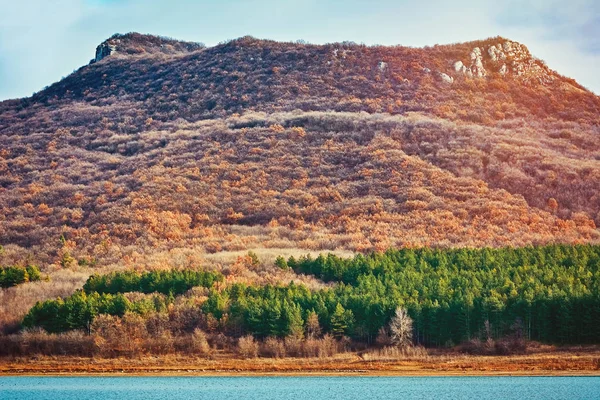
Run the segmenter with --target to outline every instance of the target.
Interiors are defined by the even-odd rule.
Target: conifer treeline
[[[314,291],[293,283],[286,286],[250,286],[239,284],[210,289],[207,299],[195,307],[201,329],[219,331],[232,336],[251,334],[259,338],[330,333],[338,337],[347,336],[372,344],[381,328],[386,326],[397,307],[406,308],[414,321],[414,338],[417,343],[432,346],[456,344],[475,338],[497,338],[510,334],[550,343],[600,343],[600,246],[586,245],[554,245],[541,247],[490,249],[402,249],[345,259],[330,255],[322,255],[315,259],[308,257],[276,261],[281,268],[291,268],[300,273],[312,274],[326,281],[335,282],[333,287]],[[123,295],[102,295],[93,292],[93,288],[112,293],[119,290],[140,290],[140,286],[113,283],[126,276],[119,273],[106,279],[106,283],[98,284],[102,277],[92,277],[86,286],[87,295],[79,292],[70,299],[38,303],[24,320],[28,326],[38,325],[48,329],[42,322],[53,318],[74,322],[84,309],[92,308],[95,316],[101,312],[119,316],[128,311],[144,314],[165,308],[182,289],[169,289],[165,281],[153,289],[172,294],[163,301],[147,301],[144,307],[132,304],[124,308],[99,307],[92,304],[105,302],[108,296],[114,301]],[[53,331],[89,327],[90,319],[82,318],[76,324],[58,323]],[[60,313],[48,313],[48,309],[63,304]],[[220,278],[201,280],[205,287]]]
[[[223,277],[219,273],[205,271],[183,270],[174,270],[170,271],[154,271],[142,273],[133,271],[114,272],[106,275],[94,275],[88,279],[83,289],[87,293],[114,294],[132,292],[151,293],[156,292],[168,295],[168,294],[179,295],[184,293],[193,287],[210,287],[217,281],[221,281]]]
[[[600,342],[600,245],[553,246],[491,249],[412,249],[390,250],[383,254],[359,255],[351,259],[342,259],[330,254],[313,259],[288,260],[287,264],[297,272],[312,274],[326,281],[341,282],[336,289],[343,301],[355,314],[358,332],[366,332],[369,339],[375,334],[380,321],[371,321],[381,308],[388,318],[397,304],[406,307],[415,322],[415,337],[421,344],[440,345],[450,342],[457,343],[479,336],[499,337],[517,330],[528,339],[561,343],[587,343]],[[490,322],[488,332],[484,332],[486,321]]]

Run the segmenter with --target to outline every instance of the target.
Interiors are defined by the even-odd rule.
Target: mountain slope
[[[430,48],[369,47],[346,43],[321,46],[264,41],[246,37],[210,48],[144,35],[116,35],[99,46],[92,63],[29,98],[0,103],[0,242],[28,247],[45,260],[64,260],[65,252],[80,259],[99,259],[101,263],[182,246],[212,252],[265,246],[319,249],[381,250],[391,246],[497,246],[555,242],[598,242],[600,235],[595,223],[600,222],[600,150],[599,145],[600,99],[570,79],[562,77],[531,56],[525,46],[502,38]]]

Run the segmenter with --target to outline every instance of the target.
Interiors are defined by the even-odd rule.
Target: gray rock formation
[[[449,74],[441,73],[440,71],[439,75],[444,82],[451,84],[454,82],[454,78],[448,75]]]
[[[500,43],[498,46],[494,45],[490,46],[488,50],[488,53],[492,61],[496,62],[500,60],[504,60],[506,59],[506,55],[505,54],[502,50],[502,46]]]
[[[466,73],[467,68],[463,63],[462,61],[456,61],[454,64],[454,68],[456,72],[460,72],[464,74]]]
[[[464,75],[468,77],[484,78],[488,75],[489,71],[496,71],[503,76],[514,75],[526,82],[533,81],[537,81],[541,83],[550,83],[554,80],[554,76],[543,63],[532,56],[526,46],[516,42],[508,41],[484,47],[475,47],[470,54],[470,63],[468,67],[460,60],[453,62],[454,72]]]
[[[106,41],[97,46],[97,47],[94,61],[97,62],[113,54],[117,51],[117,46],[116,44],[112,44],[107,41]]]
[[[169,38],[157,36],[138,34],[140,33],[130,33],[126,34],[115,34],[97,46],[95,56],[89,63],[98,62],[116,53],[126,56],[135,56],[160,53],[167,55],[184,54],[196,51],[201,50],[205,47],[202,43],[186,42],[177,41]],[[250,40],[242,38],[239,40]]]
[[[483,62],[483,57],[481,49],[477,47],[473,49],[470,55],[471,61],[471,65],[470,69],[474,77],[475,76],[481,78],[486,76],[487,72],[484,67]]]

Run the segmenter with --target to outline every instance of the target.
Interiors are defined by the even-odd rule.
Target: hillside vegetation
[[[82,290],[67,298],[36,303],[22,322],[27,327],[40,327],[51,333],[81,330],[93,334],[100,348],[117,355],[128,343],[127,351],[135,353],[172,352],[183,343],[194,343],[201,338],[220,347],[236,341],[241,356],[258,346],[254,339],[261,339],[266,352],[278,357],[287,354],[291,356],[312,355],[312,346],[385,345],[395,342],[392,319],[400,306],[414,322],[404,345],[451,346],[464,343],[467,351],[479,351],[489,345],[498,352],[524,351],[527,340],[561,344],[591,344],[600,341],[600,246],[562,246],[524,248],[439,250],[421,249],[390,250],[382,254],[359,255],[349,259],[328,255],[277,260],[280,268],[292,268],[299,273],[313,274],[336,285],[314,291],[301,284],[259,286],[239,284],[219,286],[219,276],[212,273],[174,271],[162,274],[148,273],[141,275],[127,272],[91,277]],[[184,293],[181,286],[196,288]]]
[[[210,47],[167,38],[133,33],[113,36],[98,46],[92,62],[30,97],[0,102],[0,265],[12,266],[0,275],[10,288],[0,289],[0,331],[23,333],[1,337],[4,355],[52,354],[119,355],[181,353],[210,355],[216,350],[236,351],[239,356],[329,356],[344,350],[397,342],[391,322],[411,318],[414,344],[439,347],[463,343],[467,352],[520,352],[523,339],[562,344],[598,343],[600,210],[600,98],[534,57],[524,45],[499,37],[466,43],[421,48],[366,46],[348,42],[327,44],[282,43],[245,37]],[[27,267],[40,264],[46,279],[35,283]]]
[[[345,43],[318,45],[265,41],[246,37],[209,48],[146,35],[116,35],[100,46],[111,53],[29,98],[0,102],[0,242],[6,246],[6,264],[27,253],[40,262],[66,266],[142,262],[140,255],[186,248],[205,254],[262,247],[320,250],[344,249],[360,252],[407,246],[491,246],[599,242],[600,198],[599,98],[532,57],[525,47],[501,38],[469,43],[423,48],[367,46]],[[474,48],[484,49],[485,77],[475,65],[465,73],[454,68],[456,60],[468,60]],[[520,49],[494,59],[485,50],[496,44]]]

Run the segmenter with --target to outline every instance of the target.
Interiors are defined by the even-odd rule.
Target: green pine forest
[[[94,319],[100,314],[122,316],[129,312],[144,316],[164,312],[178,299],[185,298],[199,317],[199,328],[215,330],[234,337],[251,334],[258,338],[302,335],[309,332],[344,337],[369,344],[374,343],[380,329],[387,325],[397,307],[405,308],[413,320],[413,342],[427,346],[451,346],[476,338],[501,338],[518,332],[523,338],[547,343],[566,344],[600,343],[600,245],[550,245],[536,247],[484,249],[402,249],[356,256],[347,259],[328,254],[317,257],[277,258],[276,265],[299,273],[313,275],[329,284],[323,289],[312,290],[303,285],[293,283],[278,286],[266,285],[225,284],[221,275],[215,272],[193,271],[145,272],[118,272],[104,276],[92,275],[82,290],[67,298],[38,302],[23,319],[24,327],[41,327],[53,333],[77,329],[91,332]],[[198,286],[205,287],[202,301],[195,300],[189,289]],[[127,292],[155,293],[133,302],[125,296]]]

